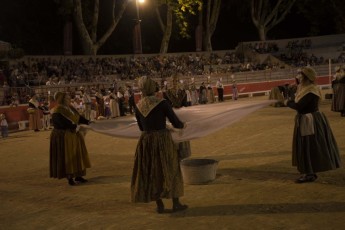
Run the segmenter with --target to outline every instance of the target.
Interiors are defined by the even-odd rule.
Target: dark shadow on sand
[[[330,213],[345,212],[345,202],[315,202],[313,203],[292,203],[270,204],[255,204],[233,205],[221,205],[202,207],[191,207],[187,210],[182,212],[174,213],[173,212],[173,216],[178,217],[190,217],[213,216],[240,216],[256,214],[260,214],[264,215],[298,213]]]

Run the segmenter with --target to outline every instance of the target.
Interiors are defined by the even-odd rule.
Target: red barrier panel
[[[29,115],[27,112],[27,110],[28,106],[20,106],[22,105],[15,107],[0,107],[0,113],[4,113],[6,117],[7,122],[9,123],[21,121],[28,120],[29,116]]]

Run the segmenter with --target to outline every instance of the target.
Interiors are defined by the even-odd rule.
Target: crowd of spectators
[[[279,57],[277,58],[279,58],[286,63],[292,66],[299,67],[307,66],[307,65],[311,66],[320,65],[325,63],[325,59],[322,56],[318,57],[316,55],[307,53],[306,50],[310,49],[312,45],[312,41],[309,39],[304,39],[302,40],[297,40],[289,41],[286,46],[285,48],[285,52],[281,53]]]
[[[297,40],[289,41],[287,44],[286,48],[289,49],[294,49],[299,48],[306,49],[310,49],[312,45],[312,43],[311,39],[303,39],[301,40]]]
[[[336,60],[336,63],[345,63],[345,52],[344,52],[340,53],[340,54]]]
[[[27,61],[21,61],[10,66],[6,73],[6,80],[11,87],[18,87],[44,85],[50,78],[61,84],[81,83],[97,81],[108,82],[114,80],[109,77],[115,75],[118,79],[125,80],[132,80],[140,76],[145,75],[164,78],[176,73],[180,73],[184,75],[201,75],[205,74],[204,65],[238,64],[240,61],[233,52],[227,52],[223,55],[213,53],[209,55],[197,54],[190,54],[159,56],[160,55],[150,56],[122,57],[100,57],[84,59],[82,58],[31,58]]]
[[[318,57],[316,55],[312,54],[308,54],[307,52],[303,52],[302,50],[297,50],[296,52],[292,52],[288,54],[281,54],[280,57],[281,60],[290,65],[295,67],[312,66],[318,65],[325,64],[325,60],[322,56]]]
[[[111,84],[115,81],[131,81],[140,76],[146,75],[151,77],[165,79],[177,73],[187,77],[205,76],[211,73],[225,73],[232,74],[238,72],[254,71],[261,70],[282,68],[280,65],[284,63],[297,67],[309,65],[318,65],[326,63],[324,58],[305,52],[312,46],[311,39],[289,41],[286,45],[284,52],[279,48],[276,42],[261,42],[245,44],[258,54],[270,53],[280,59],[281,63],[276,63],[267,62],[261,63],[255,62],[246,57],[239,57],[235,51],[204,53],[174,54],[163,55],[127,56],[116,57],[114,56],[90,57],[29,57],[22,61],[11,64],[7,69],[0,71],[1,75],[0,84],[3,85],[7,81],[7,87],[12,88],[16,91],[4,89],[7,99],[4,94],[2,105],[14,104],[14,101],[24,102],[33,86],[52,85],[78,85],[95,82],[100,83]],[[345,55],[343,52],[337,59],[338,62],[345,62]]]
[[[248,47],[255,52],[262,54],[273,53],[278,52],[279,50],[278,44],[275,42],[257,42],[255,43],[250,43],[249,42]]]

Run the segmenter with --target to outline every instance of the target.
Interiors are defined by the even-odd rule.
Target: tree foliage
[[[174,25],[178,27],[180,36],[184,38],[190,38],[189,27],[190,29],[190,22],[188,16],[196,14],[196,10],[201,7],[203,1],[199,0],[156,0],[154,6],[155,4],[155,10],[159,24],[160,29],[163,35],[161,42],[160,53],[167,53],[172,32],[173,27]],[[174,24],[174,18],[176,19]]]
[[[203,1],[201,0],[177,0],[177,3],[173,4],[174,7],[173,10],[176,17],[176,21],[178,26],[180,30],[180,35],[185,38],[189,38],[191,37],[189,32],[190,23],[188,19],[189,15],[196,15],[197,11],[201,10],[203,5]],[[174,3],[176,1],[170,0]]]
[[[203,38],[203,42],[204,50],[207,51],[212,51],[212,44],[211,39],[214,32],[216,28],[219,16],[221,4],[221,0],[207,0],[206,12],[205,25],[205,32]]]

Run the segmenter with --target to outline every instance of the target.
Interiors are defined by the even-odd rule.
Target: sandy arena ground
[[[319,178],[315,183],[295,184],[294,181],[299,175],[296,169],[291,166],[291,147],[294,111],[288,108],[266,107],[244,118],[238,122],[210,136],[191,141],[193,158],[210,158],[219,160],[216,180],[206,185],[185,185],[185,196],[181,199],[183,203],[188,204],[190,208],[184,212],[160,214],[155,214],[155,203],[143,204],[134,204],[129,202],[130,192],[130,183],[134,152],[137,140],[115,138],[90,131],[86,137],[87,145],[93,167],[87,171],[88,183],[76,186],[69,186],[66,180],[50,179],[48,173],[49,154],[48,152],[50,131],[42,131],[37,133],[30,131],[11,133],[9,138],[0,140],[0,176],[0,229],[6,230],[15,229],[178,229],[280,229],[314,229],[345,229],[345,168],[319,173]],[[341,152],[341,158],[345,163],[345,118],[341,118],[339,114],[330,111],[331,101],[323,101],[321,109],[328,117]],[[239,100],[263,100],[267,97],[242,98]],[[171,200],[165,202],[167,208],[171,208]]]

